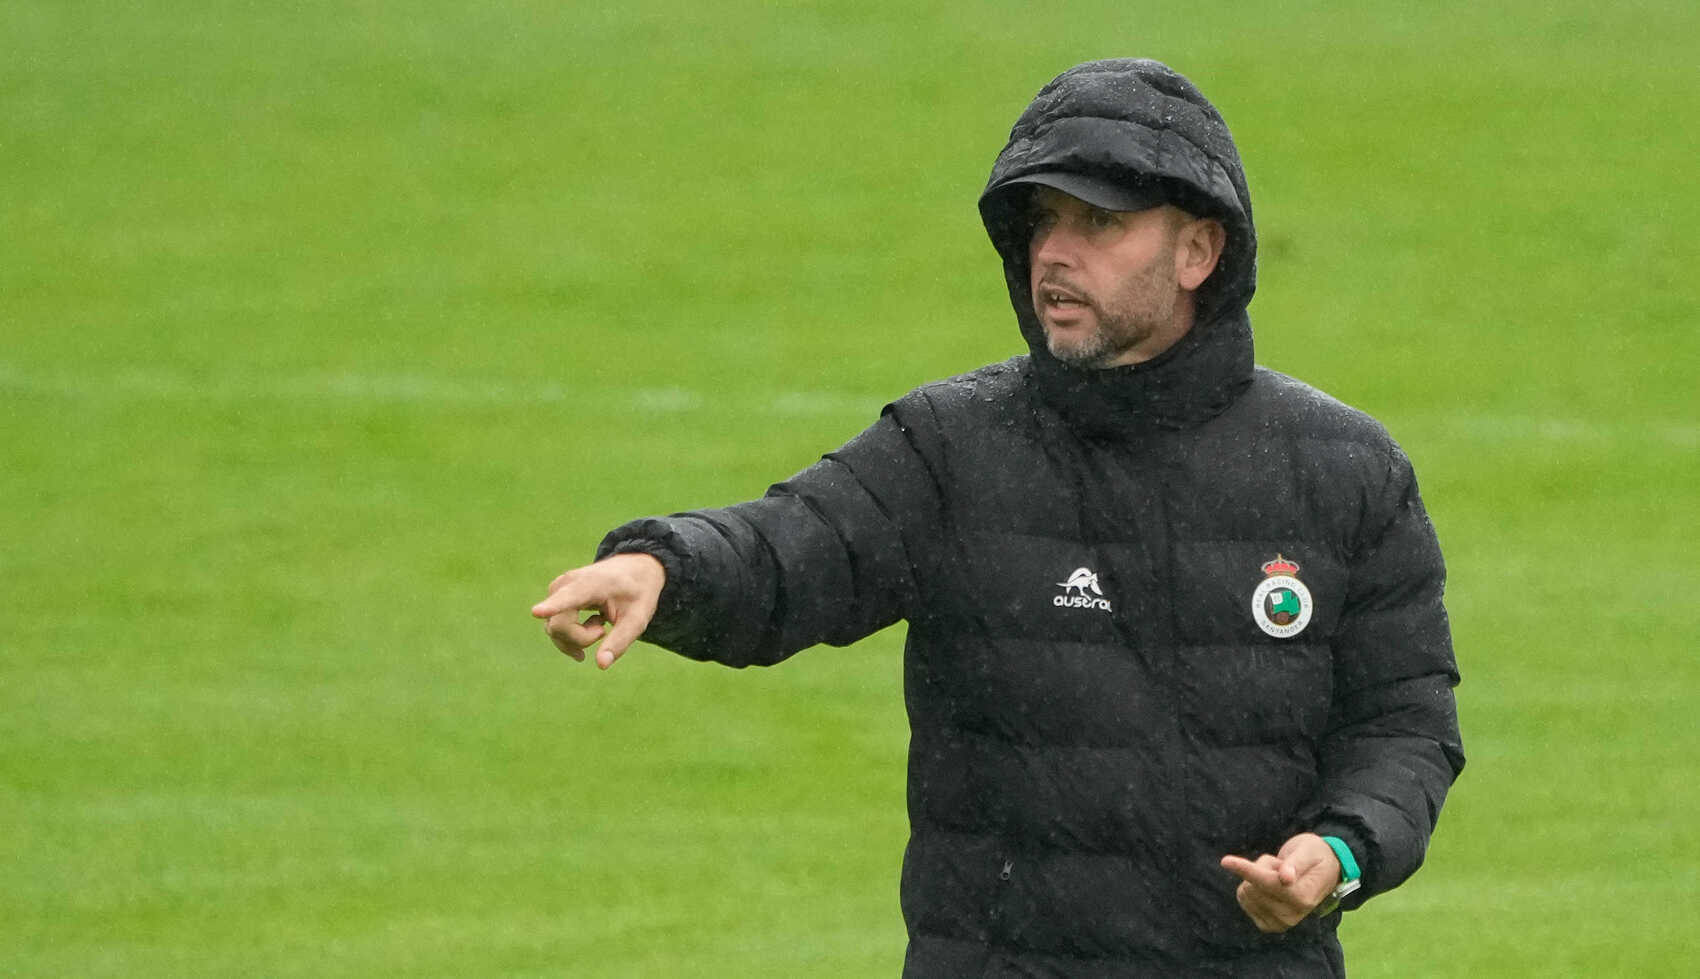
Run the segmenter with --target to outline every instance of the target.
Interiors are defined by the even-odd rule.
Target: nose
[[[1029,244],[1030,264],[1035,268],[1070,267],[1074,264],[1078,242],[1078,235],[1068,228],[1064,222],[1058,221],[1036,230]]]

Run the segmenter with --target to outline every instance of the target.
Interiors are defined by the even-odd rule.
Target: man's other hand
[[[1234,855],[1223,856],[1221,866],[1241,878],[1236,894],[1237,901],[1258,928],[1265,933],[1282,933],[1302,921],[1330,895],[1340,882],[1342,871],[1339,861],[1332,849],[1318,834],[1304,833],[1287,840],[1277,855],[1263,855],[1253,861]]]
[[[645,553],[615,555],[596,563],[566,572],[552,581],[548,597],[531,608],[532,616],[545,620],[545,632],[560,651],[582,663],[586,650],[600,641],[595,662],[606,671],[645,630],[655,612],[667,574],[659,560]],[[593,613],[581,621],[580,615],[586,611]]]

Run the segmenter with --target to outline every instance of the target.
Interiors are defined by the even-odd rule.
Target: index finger
[[[1283,886],[1278,866],[1273,863],[1264,863],[1263,858],[1256,862],[1232,854],[1222,857],[1220,865],[1253,886],[1277,890]]]
[[[565,611],[578,611],[597,607],[600,603],[581,585],[575,588],[576,582],[570,582],[560,587],[543,600],[532,607],[531,613],[535,618],[548,619]]]

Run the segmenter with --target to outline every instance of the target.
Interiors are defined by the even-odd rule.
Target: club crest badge
[[[1261,566],[1265,577],[1254,591],[1251,603],[1253,618],[1262,631],[1273,637],[1284,639],[1296,636],[1308,626],[1315,606],[1309,590],[1297,577],[1300,565],[1279,555]]]

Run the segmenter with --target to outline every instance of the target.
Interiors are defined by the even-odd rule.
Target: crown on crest
[[[1275,559],[1265,563],[1261,567],[1265,577],[1279,575],[1296,575],[1300,569],[1298,564],[1285,558],[1278,553]]]

